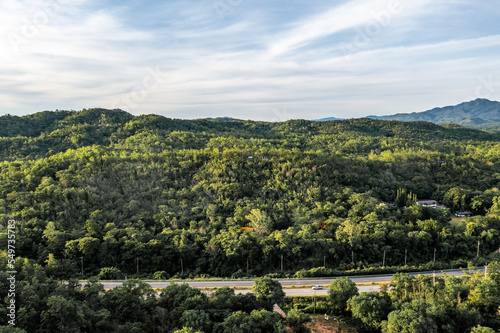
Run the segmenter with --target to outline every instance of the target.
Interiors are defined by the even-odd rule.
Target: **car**
[[[321,290],[324,288],[322,286],[316,285],[311,288],[314,290]]]

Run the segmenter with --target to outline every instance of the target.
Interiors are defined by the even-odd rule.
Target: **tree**
[[[17,328],[11,325],[6,325],[8,326],[0,326],[0,333],[28,333],[24,330],[19,328]]]
[[[112,280],[121,279],[123,276],[122,272],[117,268],[115,267],[103,267],[98,275],[99,280]]]
[[[111,311],[111,321],[117,325],[129,323],[141,323],[141,327],[144,327],[148,325],[152,319],[150,315],[156,305],[156,300],[155,293],[149,284],[137,279],[130,279],[122,283],[122,286],[109,290],[104,294],[103,301],[104,307]]]
[[[131,323],[127,323],[119,325],[117,327],[115,332],[120,333],[140,333],[145,332],[145,329],[143,328],[143,324],[138,322],[135,322]]]
[[[493,198],[493,204],[489,210],[487,214],[492,216],[499,217],[500,215],[500,196],[497,196]]]
[[[206,311],[202,310],[187,310],[183,312],[183,313],[180,319],[180,323],[185,327],[190,327],[198,330],[204,332],[210,332],[212,323],[209,315]]]
[[[279,305],[285,303],[285,294],[280,283],[276,280],[274,280],[268,277],[262,277],[256,279],[253,286],[252,290],[256,295],[258,301],[262,302],[264,308],[268,310],[272,310],[274,303]]]
[[[165,310],[166,316],[165,320],[170,328],[176,328],[181,326],[180,321],[183,313],[188,310],[206,310],[208,305],[207,296],[198,289],[193,288],[186,284],[179,285],[172,282],[170,285],[163,289],[158,300],[158,306]]]
[[[296,309],[291,309],[291,310],[287,312],[286,321],[287,325],[291,328],[293,332],[298,333],[310,333],[311,329],[306,326],[305,324],[309,322],[311,322],[311,317],[308,315]]]
[[[270,218],[268,217],[266,212],[258,209],[252,209],[249,215],[245,216],[247,219],[251,221],[251,225],[256,233],[263,235],[266,235],[270,233],[273,224]]]
[[[476,326],[477,327],[472,328],[471,333],[495,333],[495,329],[494,331],[493,329],[488,327],[484,327],[480,325]]]
[[[199,331],[195,331],[195,329],[191,327],[182,327],[184,328],[175,331],[174,333],[203,333]]]
[[[416,204],[417,198],[416,194],[415,194],[411,192],[407,193],[405,189],[401,188],[397,190],[397,195],[394,204],[399,208],[405,207],[409,207],[415,204]]]
[[[388,319],[383,325],[382,333],[438,333],[438,329],[436,324],[431,318],[425,317],[425,315],[409,308],[405,309],[393,311],[388,315]]]
[[[47,309],[41,312],[41,326],[45,329],[52,332],[63,332],[74,333],[81,332],[81,328],[83,328],[84,320],[84,315],[78,308],[74,300],[69,300],[64,297],[55,295],[49,297],[47,303]]]
[[[355,283],[346,277],[341,277],[333,280],[330,284],[328,292],[333,312],[338,315],[347,313],[347,302],[350,298],[359,294]]]
[[[364,293],[351,297],[347,303],[348,307],[350,307],[353,317],[359,320],[370,329],[376,330],[380,329],[382,325],[382,321],[386,319],[392,308],[390,299],[387,294],[369,293]]]
[[[224,320],[223,325],[224,333],[285,333],[285,326],[281,321],[281,316],[277,313],[264,310],[254,310],[250,314],[240,311],[235,312]]]

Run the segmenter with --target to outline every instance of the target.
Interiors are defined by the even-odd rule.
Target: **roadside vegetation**
[[[431,333],[490,333],[500,330],[500,262],[489,264],[486,273],[473,271],[460,278],[445,275],[412,277],[400,272],[393,276],[389,289],[376,293],[359,293],[356,285],[346,278],[337,278],[330,283],[328,295],[312,296],[286,297],[279,282],[267,277],[257,279],[250,294],[237,294],[228,287],[219,288],[207,293],[184,284],[172,284],[156,292],[144,281],[131,279],[123,282],[121,286],[106,291],[96,278],[82,285],[76,279],[62,283],[48,276],[45,268],[25,260],[19,266],[16,298],[18,303],[16,329],[7,324],[6,303],[0,309],[0,332],[96,332],[169,332],[238,333],[242,332],[283,333],[287,327],[293,332],[311,333],[311,327],[341,328],[341,333],[350,331],[392,333],[400,332]],[[0,299],[7,299],[7,273],[0,272]],[[276,312],[277,306],[284,311]]]

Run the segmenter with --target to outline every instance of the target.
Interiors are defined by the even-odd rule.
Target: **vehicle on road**
[[[322,286],[316,285],[311,288],[314,290],[321,290],[324,288]]]

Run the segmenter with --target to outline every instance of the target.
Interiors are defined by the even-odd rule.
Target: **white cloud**
[[[400,1],[404,10],[396,15],[384,18],[383,13],[390,12],[392,0],[357,0],[349,1],[316,15],[299,15],[292,21],[277,15],[272,8],[259,3],[246,18],[245,1],[231,19],[219,20],[210,3],[173,1],[154,7],[145,3],[141,8],[143,18],[151,11],[152,22],[137,22],[126,1],[119,7],[102,8],[90,1],[69,2],[39,27],[38,33],[19,46],[19,52],[15,53],[7,38],[0,39],[0,89],[0,112],[23,113],[47,109],[76,109],[95,106],[110,107],[118,103],[136,113],[161,113],[172,117],[195,118],[206,116],[231,116],[264,120],[277,118],[272,110],[286,107],[288,114],[298,118],[345,117],[384,113],[424,110],[429,107],[462,101],[474,92],[479,77],[500,71],[500,61],[497,56],[500,46],[500,33],[489,36],[478,30],[464,38],[461,30],[440,32],[439,37],[419,34],[428,25],[429,17],[447,22],[448,13],[459,4],[450,0],[434,4],[429,0]],[[23,18],[33,16],[45,2],[7,0],[0,5],[0,25],[4,38],[11,31],[22,35]],[[362,30],[373,27],[374,21],[384,28],[365,46],[352,49],[347,60],[339,45],[352,42]],[[161,84],[149,88],[140,98],[128,103],[121,101],[125,96],[143,91],[143,82],[151,69],[159,68],[163,76]],[[498,91],[489,95],[495,99]]]
[[[399,17],[404,17],[417,16],[433,1],[427,0],[410,0],[406,1],[392,0],[355,0],[334,8],[324,13],[310,17],[305,20],[300,22],[283,36],[279,36],[279,40],[274,42],[269,47],[271,56],[278,56],[299,48],[304,47],[317,40],[342,31],[360,26],[366,28],[369,35],[371,30],[387,28]]]

